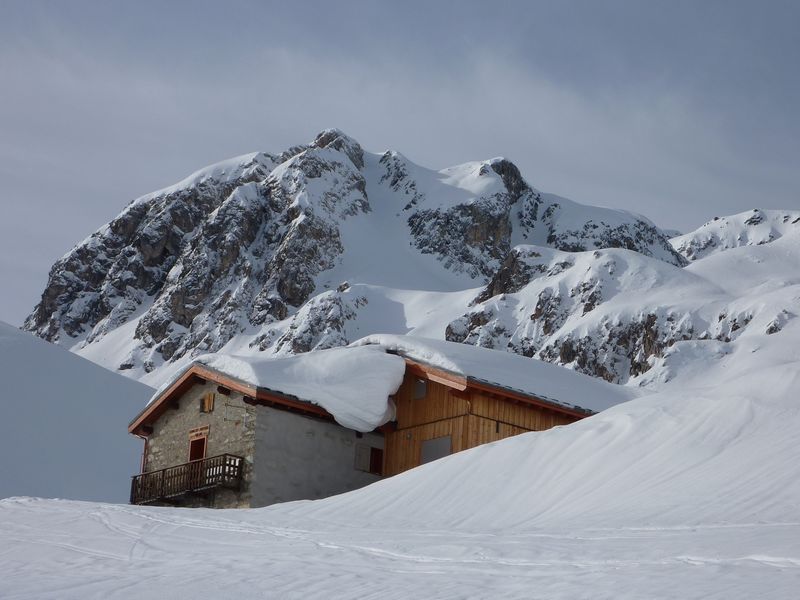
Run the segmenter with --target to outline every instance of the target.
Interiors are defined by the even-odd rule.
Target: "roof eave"
[[[190,365],[157,397],[144,408],[130,423],[128,427],[128,432],[135,435],[144,435],[142,428],[153,423],[164,413],[170,402],[183,394],[198,379],[206,381],[212,381],[224,387],[240,393],[247,398],[251,398],[254,403],[269,405],[279,405],[297,412],[329,420],[334,420],[333,416],[322,407],[302,399],[260,386],[256,386],[231,376],[219,370],[204,364],[195,362]]]
[[[432,380],[458,390],[463,391],[470,387],[501,395],[543,408],[578,418],[584,418],[597,413],[577,406],[564,404],[558,401],[527,393],[516,389],[503,386],[499,384],[435,367],[420,360],[411,358],[399,352],[397,354],[403,357],[410,368],[410,372],[419,375],[423,375]]]

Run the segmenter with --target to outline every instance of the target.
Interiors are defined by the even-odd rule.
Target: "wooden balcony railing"
[[[219,487],[238,488],[242,480],[243,468],[243,458],[235,455],[223,454],[164,469],[133,476],[132,481],[130,499],[131,504],[142,504],[159,501],[167,501],[192,492],[200,492]]]

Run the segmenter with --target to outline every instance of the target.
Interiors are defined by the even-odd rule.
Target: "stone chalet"
[[[565,425],[638,395],[635,390],[614,385],[557,366],[508,353],[454,343],[403,336],[371,336],[351,346],[274,359],[206,355],[190,365],[163,387],[129,426],[129,432],[145,440],[141,472],[132,478],[131,503],[199,507],[254,507],[301,499],[317,499],[355,489],[456,452],[522,433]]]

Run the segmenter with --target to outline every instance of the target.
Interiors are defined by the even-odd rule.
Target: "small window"
[[[421,457],[420,464],[425,464],[446,456],[451,455],[451,448],[452,444],[451,437],[450,435],[422,441],[421,449]]]
[[[422,399],[426,397],[427,393],[427,381],[423,379],[416,379],[414,389],[414,399]]]
[[[215,395],[212,391],[204,395],[201,399],[200,404],[200,412],[204,413],[208,413],[213,412],[214,408],[215,399]]]
[[[189,460],[190,462],[203,459],[206,455],[207,437],[200,437],[195,439],[191,439],[189,443]]]

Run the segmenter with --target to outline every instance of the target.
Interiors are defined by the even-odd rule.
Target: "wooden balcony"
[[[130,504],[145,504],[153,502],[176,502],[182,496],[195,493],[204,493],[220,487],[238,489],[241,483],[243,472],[243,458],[235,455],[224,454],[182,464],[177,466],[133,476],[131,485]]]

